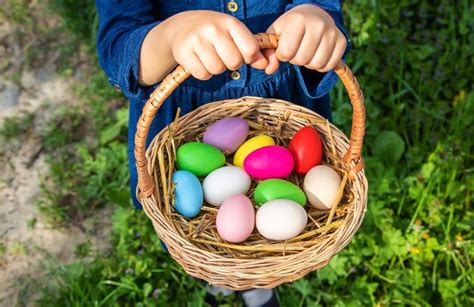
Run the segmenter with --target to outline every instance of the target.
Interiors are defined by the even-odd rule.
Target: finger
[[[321,43],[318,47],[317,51],[313,58],[308,65],[305,65],[307,68],[319,71],[325,67],[329,61],[332,55],[336,42],[332,35],[325,35],[322,39]]]
[[[203,64],[195,52],[194,51],[189,53],[184,57],[179,58],[181,59],[176,59],[178,63],[184,67],[193,77],[199,80],[207,80],[211,78],[212,74],[208,72]]]
[[[337,43],[330,60],[328,62],[326,66],[320,71],[325,72],[326,72],[333,69],[338,64],[342,57],[345,51],[347,44],[346,38],[344,37],[340,37]]]
[[[261,58],[262,54],[259,47],[257,40],[247,27],[239,21],[235,20],[229,28],[229,32],[237,47],[240,51],[245,63],[250,64]]]
[[[254,62],[250,64],[253,68],[260,69],[260,70],[265,69],[268,65],[268,61],[266,57],[261,53]]]
[[[305,30],[304,26],[298,26],[296,25],[291,27],[285,27],[280,35],[279,44],[276,50],[276,55],[279,60],[284,62],[288,62],[290,60],[295,56],[297,52],[300,47],[304,34]]]
[[[309,32],[306,32],[303,37],[301,44],[295,56],[291,59],[291,63],[296,65],[303,66],[309,64],[313,58],[319,46],[321,41],[322,35],[315,35]]]
[[[212,38],[215,50],[225,66],[226,67],[231,70],[237,70],[243,65],[244,61],[240,51],[232,38],[226,32],[214,38]]]
[[[263,53],[268,62],[268,64],[266,68],[265,69],[265,73],[268,74],[272,74],[276,72],[278,70],[279,66],[279,61],[275,54],[275,49],[267,49],[263,50]]]
[[[194,46],[195,53],[199,58],[200,61],[204,66],[207,71],[213,75],[217,75],[223,73],[226,69],[226,67],[222,61],[213,45],[206,41],[202,41]]]
[[[276,49],[265,49],[264,48],[263,53],[268,62],[268,66],[264,69],[266,74],[271,74],[275,73],[278,69],[280,64],[278,59],[275,54]],[[284,17],[280,17],[267,29],[266,33],[271,34],[277,34],[277,30],[280,31],[280,28],[279,23],[283,18]]]

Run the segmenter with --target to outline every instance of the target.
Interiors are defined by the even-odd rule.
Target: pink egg
[[[257,149],[249,154],[244,161],[244,169],[253,177],[258,179],[283,178],[288,177],[292,171],[294,166],[294,161],[293,157],[289,151],[283,147],[279,146],[267,146]]]
[[[255,224],[255,212],[252,204],[248,197],[242,194],[232,196],[226,199],[220,207],[217,214],[216,223],[217,231],[222,238],[228,242],[237,243],[244,241],[250,236],[253,231]]]

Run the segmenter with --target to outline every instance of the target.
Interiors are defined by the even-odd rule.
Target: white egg
[[[203,189],[205,201],[209,204],[216,206],[220,206],[228,197],[234,196],[240,194],[246,194],[250,188],[251,182],[251,178],[242,168],[234,166],[224,166],[226,167],[219,168],[210,173],[203,181]]]
[[[325,165],[319,165],[312,168],[305,176],[304,181],[303,188],[310,204],[314,207],[321,210],[330,210],[335,200],[341,183],[341,179],[337,173],[332,168]]]
[[[261,235],[268,239],[275,240],[287,240],[296,236],[302,232],[306,225],[307,221],[307,214],[303,207],[297,203],[293,201],[285,199],[277,199],[266,202],[258,210],[256,216],[256,227]]]

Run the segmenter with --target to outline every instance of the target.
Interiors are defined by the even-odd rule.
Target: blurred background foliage
[[[336,305],[341,306],[379,306],[396,304],[419,306],[473,306],[474,300],[472,258],[474,254],[472,230],[474,223],[472,208],[473,175],[474,53],[474,7],[470,1],[415,1],[411,0],[395,1],[361,0],[344,4],[345,20],[354,45],[347,62],[357,76],[366,97],[368,126],[365,147],[366,170],[369,181],[369,200],[367,213],[362,227],[348,247],[333,259],[327,267],[291,284],[280,287],[278,293],[282,306]],[[94,43],[97,20],[93,1],[49,0],[51,10],[61,15],[64,26],[77,43],[87,49],[92,59],[88,82],[75,88],[83,108],[58,110],[55,125],[42,136],[50,158],[52,186],[46,187],[39,205],[52,224],[81,223],[99,208],[110,205],[114,208],[112,237],[113,249],[107,254],[91,255],[84,246],[81,250],[83,259],[68,266],[49,260],[49,283],[41,283],[42,294],[38,302],[44,305],[71,306],[100,305],[202,305],[205,292],[202,284],[192,279],[163,251],[151,225],[142,212],[133,209],[129,199],[126,148],[127,102],[108,85],[107,79],[97,66]],[[340,83],[332,93],[335,123],[348,133],[352,112]],[[15,135],[24,128],[11,123],[2,128],[2,133]],[[229,305],[240,304],[229,296],[226,300]],[[21,11],[21,0],[15,0],[18,6]]]

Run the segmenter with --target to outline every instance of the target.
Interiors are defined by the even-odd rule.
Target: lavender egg
[[[217,121],[208,127],[205,133],[203,138],[203,142],[214,146],[222,150],[226,154],[230,154],[236,151],[241,144],[246,140],[249,130],[249,126],[246,120],[241,118],[233,117],[228,117]]]

